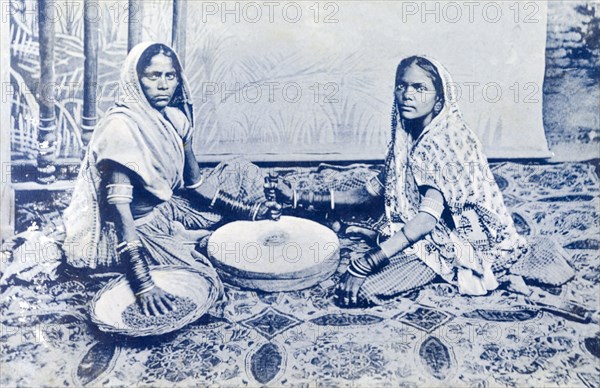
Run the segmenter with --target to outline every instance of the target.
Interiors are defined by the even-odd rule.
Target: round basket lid
[[[293,280],[294,290],[301,284],[305,288],[331,275],[339,265],[339,239],[333,231],[323,225],[307,219],[287,216],[282,216],[279,221],[267,220],[253,222],[247,221],[236,221],[223,226],[213,233],[208,242],[207,251],[219,273],[230,283],[247,286],[245,279],[254,279],[253,288],[273,291],[272,285],[261,287],[261,281],[267,282],[282,280]],[[302,284],[303,278],[312,283]],[[277,290],[285,290],[285,286],[280,286]]]
[[[181,316],[166,314],[163,319],[148,320],[148,326],[143,327],[127,325],[123,315],[126,309],[136,302],[136,298],[131,289],[125,276],[120,276],[107,283],[96,295],[92,301],[90,312],[91,319],[102,331],[137,337],[144,336],[165,334],[181,328],[203,316],[215,302],[220,295],[221,287],[220,283],[213,271],[180,266],[157,266],[150,269],[151,277],[157,286],[180,300],[190,302],[185,315]]]

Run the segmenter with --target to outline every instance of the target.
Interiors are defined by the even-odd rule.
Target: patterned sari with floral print
[[[394,104],[392,123],[392,137],[385,165],[385,206],[387,223],[381,231],[383,235],[391,236],[402,228],[406,222],[417,215],[421,199],[420,188],[432,187],[442,192],[445,209],[441,219],[431,233],[397,256],[405,257],[418,257],[428,268],[412,263],[413,277],[422,277],[415,283],[432,278],[432,271],[448,282],[458,285],[460,292],[467,294],[484,294],[498,285],[494,273],[500,271],[508,265],[526,245],[526,241],[518,235],[501,193],[490,170],[480,142],[465,122],[458,108],[451,78],[445,68],[435,61],[427,58],[436,68],[443,81],[444,103],[443,108],[416,138],[405,129]],[[363,287],[364,297],[373,300],[372,294],[386,294],[389,289],[399,290],[403,287],[397,284],[399,279],[411,280],[411,275],[406,273],[406,267],[393,265],[371,276],[378,278],[380,284],[375,287],[373,280],[367,279]],[[395,283],[395,287],[390,287],[386,282]],[[397,258],[391,258],[393,264]]]

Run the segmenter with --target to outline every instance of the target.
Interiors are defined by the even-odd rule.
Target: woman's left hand
[[[365,279],[351,275],[349,272],[345,272],[342,276],[338,285],[336,289],[336,296],[340,305],[344,307],[350,307],[358,305],[358,295],[360,288],[364,282]]]
[[[278,220],[281,215],[282,206],[276,202],[272,201],[268,201],[261,203],[254,220]]]

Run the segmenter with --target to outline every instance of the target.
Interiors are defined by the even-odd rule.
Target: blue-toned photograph
[[[0,0],[0,158],[2,179],[0,205],[0,385],[8,387],[192,387],[599,387],[600,375],[600,5],[594,1],[403,1]]]

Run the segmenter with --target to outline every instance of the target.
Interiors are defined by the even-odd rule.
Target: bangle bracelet
[[[122,241],[121,243],[117,244],[115,248],[117,251],[117,252],[123,248],[127,245],[127,241]]]
[[[202,174],[200,178],[197,182],[187,186],[186,185],[186,189],[195,189],[202,185],[204,178],[204,177]]]
[[[296,189],[293,189],[293,197],[292,195],[293,201],[293,209],[296,209],[298,205],[298,194]]]
[[[402,233],[402,234],[408,243],[410,247],[412,245],[416,242],[416,240],[409,238],[409,237],[406,233],[403,227],[398,233]]]
[[[370,266],[372,271],[378,270],[385,266],[389,263],[389,259],[385,252],[379,248],[375,248],[366,254],[365,258],[367,262]]]
[[[135,295],[139,295],[149,291],[154,287],[154,283],[151,277],[149,268],[147,262],[146,264],[147,253],[139,240],[131,242],[127,242],[124,244],[119,244],[121,248],[119,252],[119,258],[122,262],[127,264],[127,269],[126,276],[130,286]]]
[[[366,266],[359,264],[358,260],[351,260],[348,270],[351,274],[356,275],[354,276],[364,277],[368,276],[371,272],[371,270],[364,267]]]
[[[354,260],[353,259],[353,263],[354,267],[357,267],[360,271],[365,273],[369,273],[372,271],[372,267],[368,266],[363,263],[358,259]]]
[[[124,241],[117,245],[116,248],[117,254],[121,255],[120,254],[127,251],[132,249],[133,248],[137,248],[142,247],[142,242],[139,240],[135,240],[133,241]]]
[[[334,190],[332,189],[329,190],[330,196],[330,205],[332,212],[335,208],[335,203]]]
[[[254,206],[252,214],[252,221],[255,221],[258,214],[260,208],[262,204],[259,202],[257,202]]]
[[[347,270],[347,272],[351,274],[353,276],[360,278],[366,278],[367,276],[368,275],[356,272],[355,271],[352,266],[349,266]]]
[[[213,208],[215,206],[218,196],[220,192],[220,189],[217,189],[211,202],[209,206],[211,208]]]
[[[136,296],[141,296],[141,295],[150,291],[155,288],[155,284],[153,284],[147,287],[142,290],[135,293]]]

